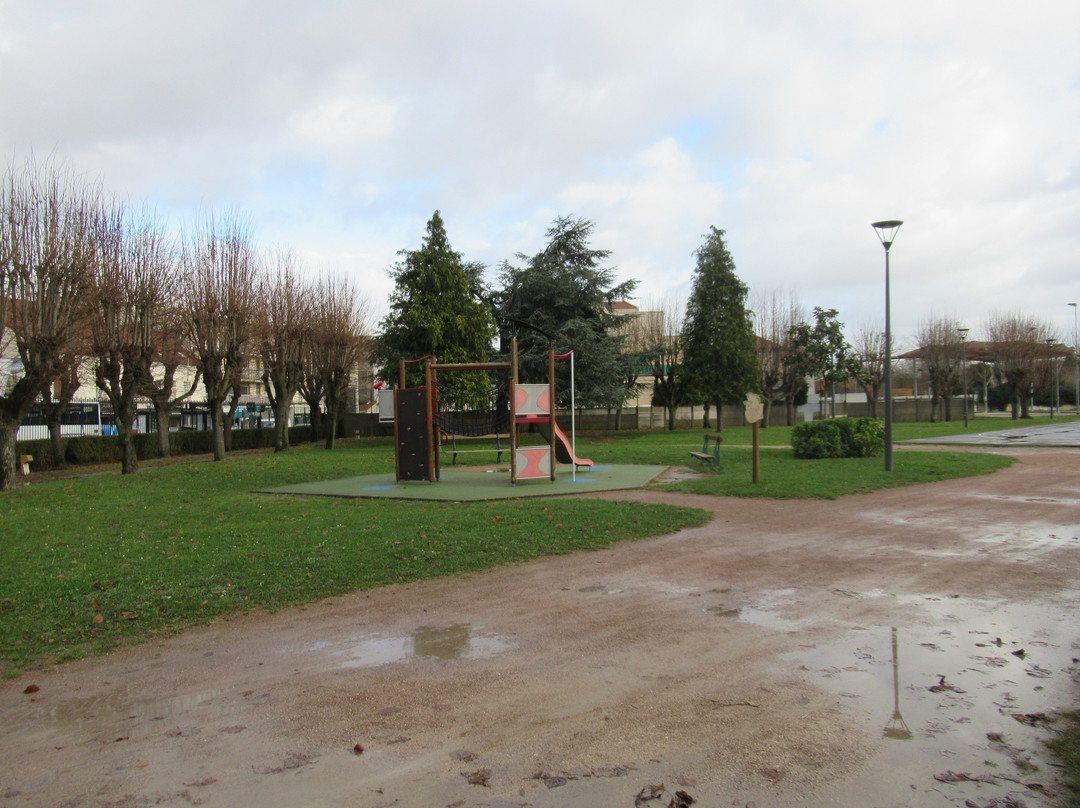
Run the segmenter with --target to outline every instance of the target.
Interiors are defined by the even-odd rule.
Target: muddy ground
[[[1076,704],[1080,650],[1080,450],[1011,449],[1021,462],[995,475],[824,501],[775,501],[701,498],[657,491],[621,492],[607,498],[687,504],[712,510],[714,518],[704,527],[597,551],[535,561],[478,574],[360,593],[274,614],[253,614],[0,684],[0,805],[7,806],[507,806],[670,806],[810,806],[1050,806],[1062,791],[1041,744],[1051,731],[1043,716]]]

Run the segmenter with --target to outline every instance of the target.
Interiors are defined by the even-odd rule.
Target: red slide
[[[591,468],[595,465],[593,461],[589,459],[576,457],[573,453],[571,442],[566,435],[560,428],[557,423],[551,422],[557,439],[556,446],[556,455],[558,462],[566,464],[571,463],[577,467],[587,467]]]

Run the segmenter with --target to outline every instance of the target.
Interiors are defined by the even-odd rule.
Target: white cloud
[[[0,101],[6,111],[0,146],[8,155],[54,152],[121,193],[150,200],[179,221],[204,205],[248,210],[266,241],[287,240],[314,261],[345,265],[385,299],[385,271],[399,249],[418,246],[431,211],[441,209],[454,247],[490,265],[541,249],[545,229],[556,214],[584,215],[597,222],[595,246],[611,249],[621,277],[638,277],[643,298],[685,292],[701,237],[711,224],[726,230],[739,273],[755,292],[796,288],[807,305],[835,306],[852,326],[874,318],[882,309],[882,251],[868,224],[879,217],[906,219],[893,254],[896,330],[911,331],[932,306],[951,307],[975,328],[1003,299],[1070,332],[1080,258],[1080,54],[1075,46],[1080,6],[1057,0],[1013,4],[991,0],[975,8],[957,0],[920,0],[884,7],[848,0],[679,3],[474,0],[396,4],[222,0],[167,7],[129,0],[6,4],[0,7]]]

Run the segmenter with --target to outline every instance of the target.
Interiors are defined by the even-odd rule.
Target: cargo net
[[[449,377],[445,375],[437,379],[435,394],[436,398],[435,419],[437,427],[447,434],[467,437],[506,434],[510,429],[509,391],[504,387],[487,383],[486,389],[477,383],[476,379]]]

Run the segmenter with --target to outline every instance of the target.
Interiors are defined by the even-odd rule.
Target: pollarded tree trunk
[[[13,489],[16,485],[16,467],[15,440],[21,420],[14,420],[0,413],[0,491]]]
[[[280,397],[274,402],[275,432],[275,452],[280,452],[288,450],[289,446],[289,428],[288,421],[291,403],[291,398],[284,401],[284,397]]]
[[[208,404],[210,409],[211,423],[214,436],[214,461],[224,461],[226,454],[226,448],[224,432],[224,414],[222,410],[222,402],[219,400],[208,400]]]
[[[47,419],[47,424],[49,432],[50,444],[53,465],[56,467],[64,466],[66,460],[64,447],[62,439],[61,423],[63,409],[57,408],[57,413],[49,412]]]
[[[324,422],[326,436],[324,445],[326,450],[331,450],[334,448],[337,432],[338,414],[336,406],[332,406],[328,401]]]
[[[157,440],[159,457],[169,457],[171,453],[170,434],[170,419],[172,410],[168,394],[163,399],[156,397],[151,399],[154,407],[157,423]]]
[[[138,472],[138,458],[133,435],[136,410],[134,396],[130,394],[113,401],[118,437],[122,452],[122,474],[133,474]]]

